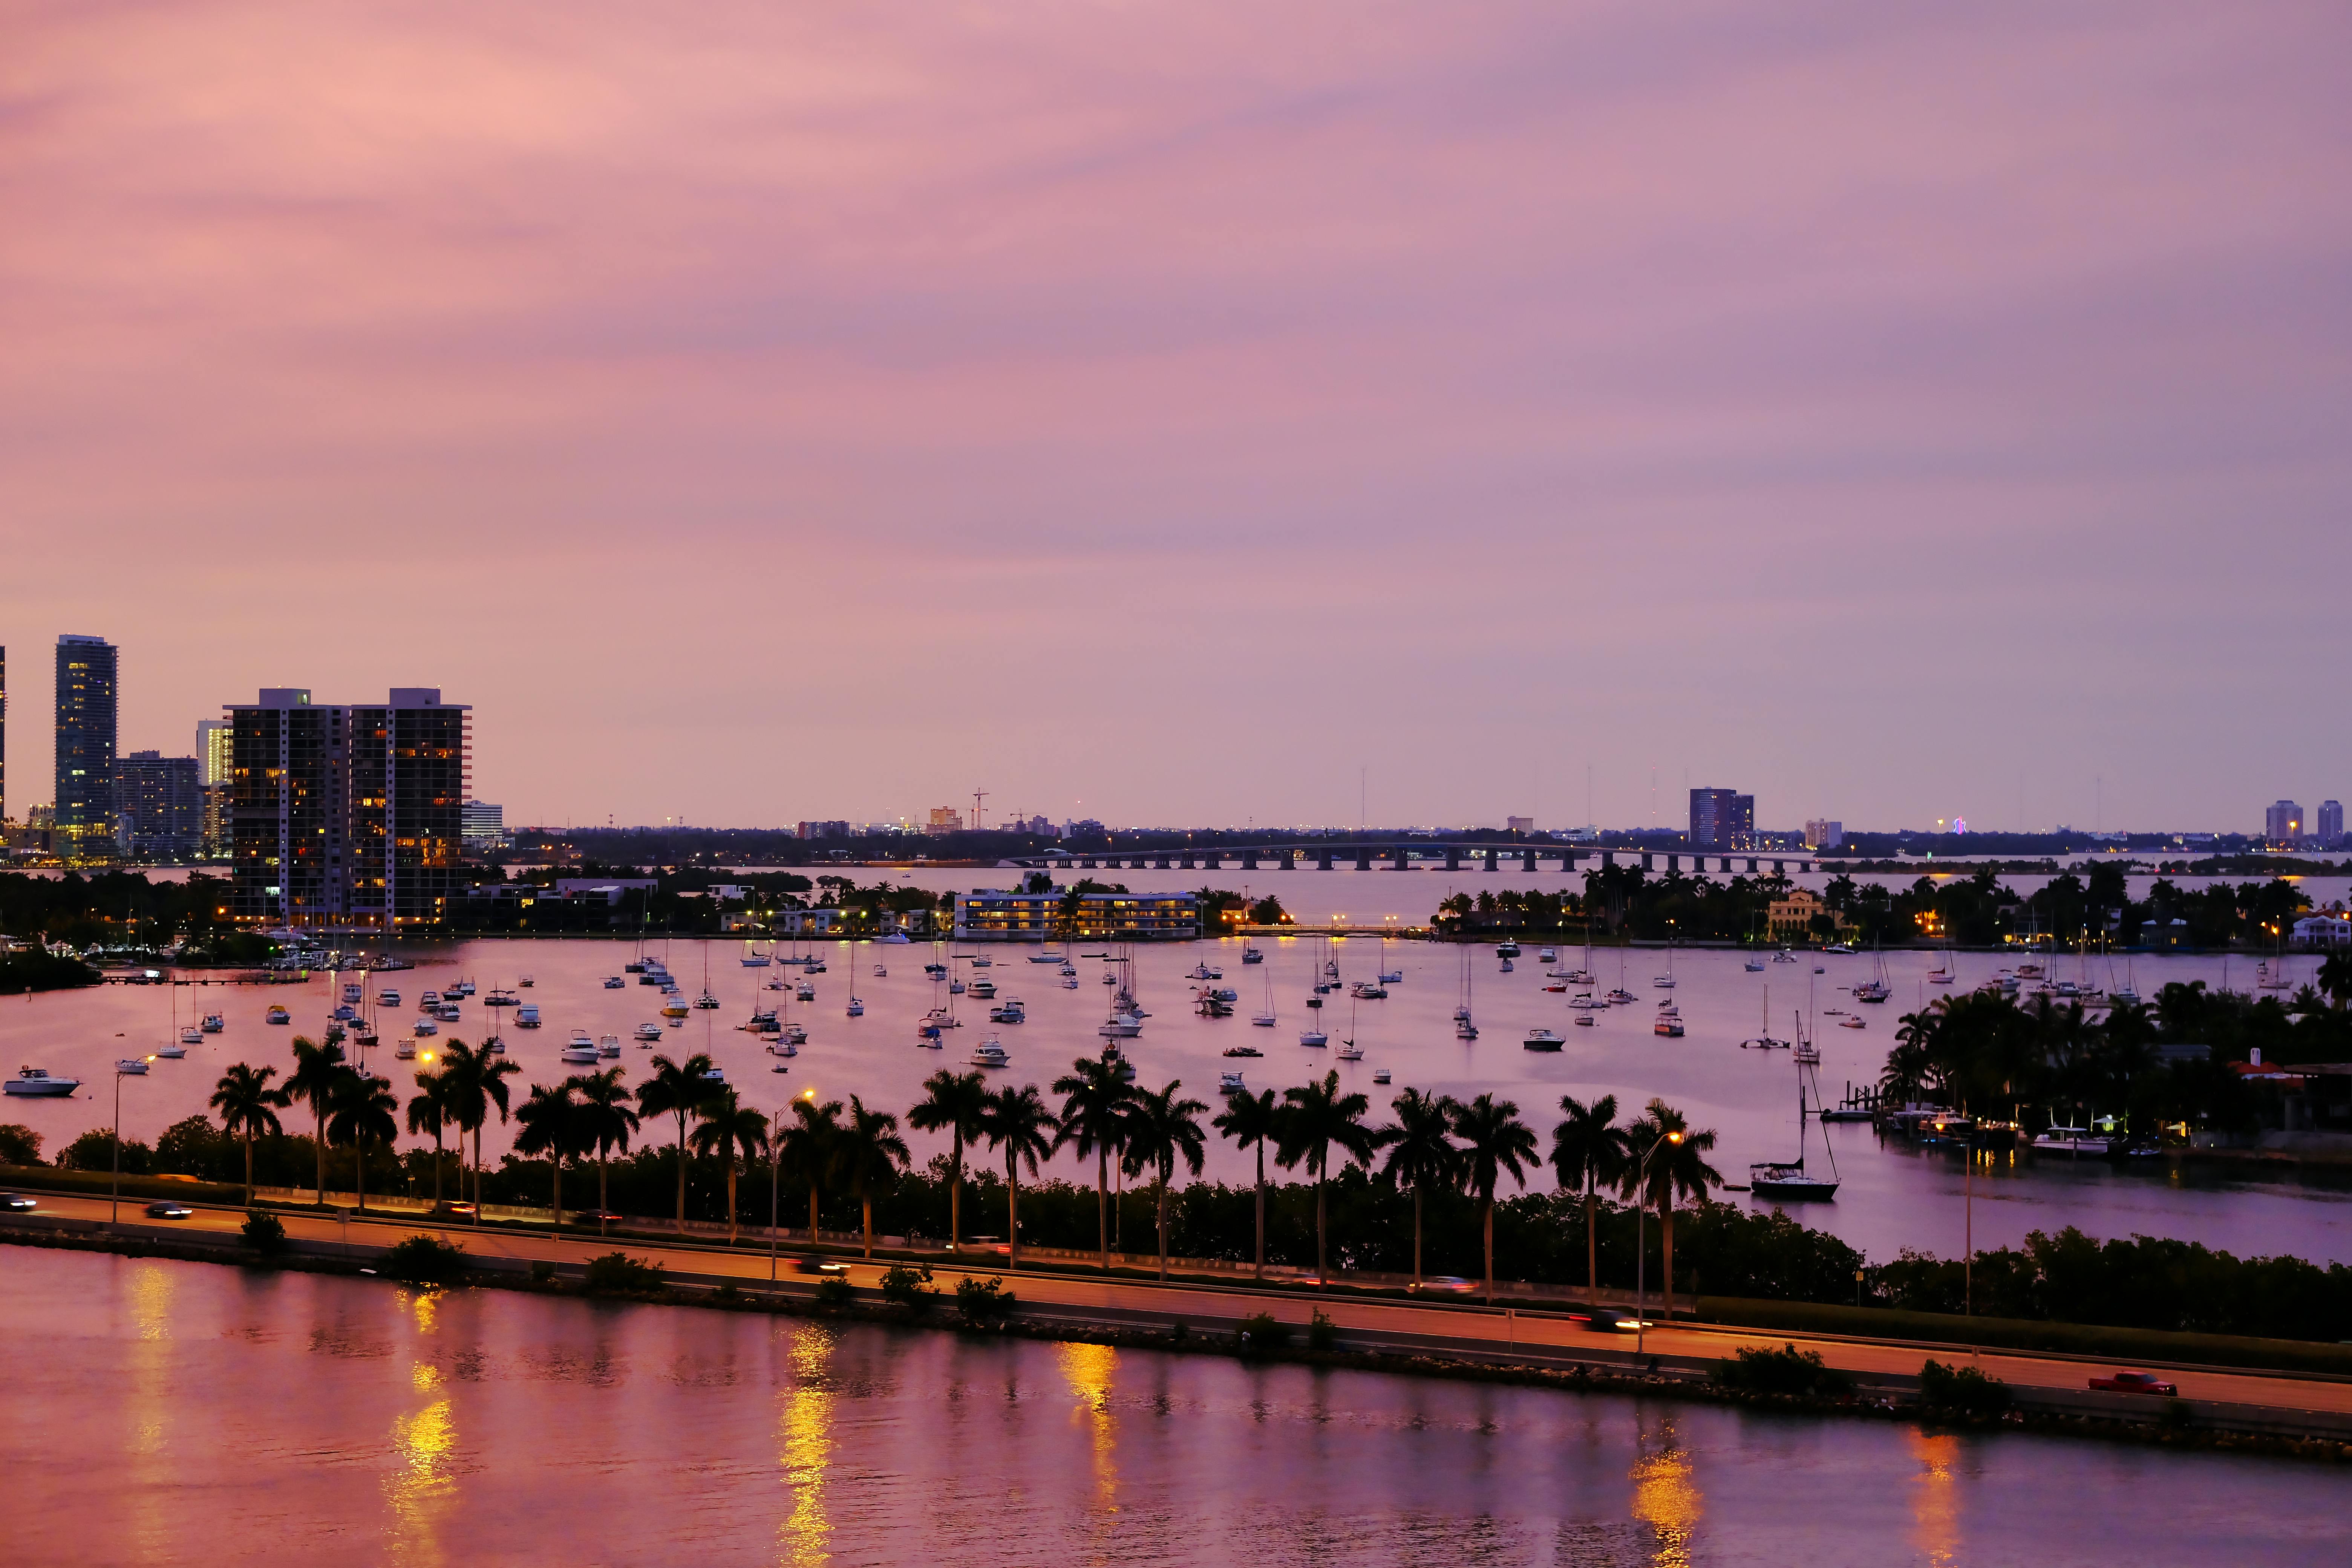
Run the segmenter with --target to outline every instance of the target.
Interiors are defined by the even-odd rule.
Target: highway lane
[[[1319,1308],[1350,1342],[1374,1342],[1401,1349],[1454,1350],[1486,1355],[1527,1352],[1629,1364],[1635,1348],[1629,1334],[1597,1335],[1563,1315],[1485,1309],[1467,1303],[1408,1302],[1339,1295],[1323,1300],[1293,1289],[1262,1289],[1228,1282],[1165,1284],[1049,1272],[1011,1271],[990,1262],[958,1268],[933,1262],[935,1283],[950,1292],[961,1279],[1003,1277],[1025,1306],[1049,1313],[1103,1314],[1142,1323],[1229,1323],[1259,1311],[1303,1328]],[[290,1237],[308,1241],[389,1246],[413,1233],[453,1237],[478,1257],[580,1265],[617,1247],[668,1271],[766,1282],[771,1258],[762,1251],[471,1226],[461,1224],[420,1224],[407,1215],[336,1217],[278,1210]],[[2082,1392],[2104,1363],[2006,1351],[1958,1352],[1897,1341],[1874,1341],[1679,1323],[1649,1330],[1643,1348],[1670,1364],[1711,1363],[1742,1347],[1776,1348],[1789,1343],[1820,1353],[1827,1364],[1864,1377],[1916,1376],[1925,1359],[1965,1360],[2014,1386]],[[2166,1373],[2188,1398],[2283,1409],[2352,1414],[2352,1381],[2201,1367]],[[242,1209],[195,1205],[192,1217],[175,1222],[146,1219],[144,1200],[123,1202],[123,1223],[234,1234],[243,1224]],[[38,1193],[40,1214],[104,1223],[108,1200]],[[843,1258],[856,1286],[874,1287],[888,1264]],[[790,1267],[801,1252],[785,1250],[780,1277],[784,1284],[809,1284]]]

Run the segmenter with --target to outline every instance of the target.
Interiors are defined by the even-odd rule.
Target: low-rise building
[[[1796,889],[1768,905],[1767,928],[1771,940],[1780,942],[1805,942],[1815,934],[1812,924],[1815,916],[1827,915],[1832,919],[1835,934],[1843,938],[1854,928],[1843,913],[1832,910],[1819,896],[1807,889]]]
[[[959,941],[1044,941],[1067,936],[1079,940],[1192,940],[1201,935],[1201,913],[1197,899],[1192,893],[1142,894],[1096,891],[1080,894],[1073,921],[1063,912],[1067,889],[1054,889],[1040,892],[982,889],[957,898],[954,934]]]
[[[2296,921],[2292,927],[2292,939],[2295,946],[2311,949],[2334,949],[2352,947],[2352,914],[2323,912]]]

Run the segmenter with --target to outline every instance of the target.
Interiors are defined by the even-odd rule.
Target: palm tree
[[[836,1166],[861,1204],[865,1257],[871,1258],[873,1244],[872,1200],[876,1191],[888,1186],[910,1159],[907,1146],[898,1133],[898,1118],[892,1112],[867,1110],[855,1093],[849,1099],[849,1121],[840,1130],[835,1144]]]
[[[1692,1132],[1681,1112],[1654,1098],[1646,1107],[1644,1116],[1627,1130],[1629,1165],[1621,1179],[1621,1192],[1645,1203],[1654,1196],[1661,1210],[1664,1255],[1664,1313],[1670,1322],[1673,1306],[1673,1211],[1677,1196],[1704,1197],[1708,1190],[1722,1184],[1723,1178],[1702,1156],[1715,1146],[1717,1134],[1712,1130]],[[1646,1182],[1642,1175],[1643,1161],[1647,1162]]]
[[[610,1213],[607,1198],[607,1160],[613,1150],[627,1151],[631,1135],[641,1128],[640,1119],[631,1103],[634,1096],[623,1081],[623,1069],[618,1067],[575,1076],[570,1080],[579,1092],[583,1150],[593,1150],[599,1167],[599,1213]]]
[[[1389,1151],[1382,1168],[1382,1175],[1394,1184],[1410,1189],[1413,1201],[1413,1284],[1417,1289],[1423,1279],[1423,1226],[1424,1195],[1429,1193],[1457,1191],[1462,1182],[1462,1152],[1449,1135],[1457,1106],[1450,1097],[1428,1095],[1409,1087],[1391,1100],[1397,1121],[1378,1134]]]
[[[1591,1305],[1598,1306],[1597,1258],[1597,1188],[1616,1184],[1622,1177],[1628,1154],[1626,1131],[1614,1126],[1618,1106],[1613,1095],[1602,1095],[1588,1106],[1567,1095],[1559,1102],[1566,1119],[1555,1127],[1550,1161],[1563,1191],[1582,1190],[1588,1244],[1588,1293]]]
[[[314,1114],[314,1142],[317,1158],[317,1205],[324,1207],[326,1124],[330,1103],[343,1079],[353,1073],[340,1045],[331,1040],[323,1046],[301,1036],[290,1042],[297,1067],[284,1087],[289,1102],[297,1099],[307,1102]]]
[[[691,1142],[698,1157],[718,1157],[725,1169],[730,1246],[737,1239],[737,1192],[739,1169],[766,1153],[771,1140],[766,1114],[740,1103],[736,1090],[729,1086],[700,1107]]]
[[[268,1082],[278,1070],[274,1067],[255,1068],[239,1062],[229,1067],[220,1078],[207,1104],[221,1112],[224,1131],[244,1143],[247,1205],[254,1202],[253,1146],[259,1136],[279,1134],[283,1129],[274,1110],[290,1106],[292,1096],[286,1089],[269,1089]]]
[[[2324,958],[2316,971],[2315,978],[2318,989],[2328,996],[2336,1007],[2342,1008],[2352,999],[2352,954],[2337,952]]]
[[[481,1134],[493,1109],[502,1122],[507,1120],[511,1103],[509,1089],[505,1080],[520,1074],[519,1067],[484,1047],[477,1049],[453,1038],[444,1049],[444,1072],[453,1114],[461,1137],[470,1132],[473,1142],[473,1176],[474,1222],[479,1224],[483,1173]]]
[[[359,1209],[364,1213],[364,1166],[367,1145],[379,1139],[390,1142],[398,1137],[397,1115],[400,1108],[396,1098],[386,1082],[349,1068],[330,1092],[330,1111],[323,1129],[329,1141],[355,1148],[355,1192]]]
[[[957,1074],[942,1069],[934,1073],[925,1081],[926,1098],[908,1110],[908,1125],[926,1132],[949,1131],[951,1137],[950,1252],[960,1251],[961,1232],[960,1209],[966,1143],[978,1139],[980,1118],[989,1096],[983,1077],[977,1071]]]
[[[562,1215],[561,1188],[563,1161],[580,1152],[585,1142],[573,1082],[570,1079],[554,1086],[533,1084],[524,1103],[514,1113],[520,1129],[514,1142],[515,1152],[527,1157],[546,1155],[552,1164],[551,1220],[553,1229],[560,1234]]]
[[[813,1246],[818,1239],[821,1191],[835,1163],[835,1148],[842,1130],[837,1120],[845,1108],[839,1100],[819,1104],[805,1095],[791,1104],[797,1123],[777,1135],[780,1177],[788,1173],[795,1182],[806,1184],[809,1194],[810,1239]]]
[[[1198,1118],[1209,1109],[1202,1101],[1176,1098],[1181,1080],[1172,1080],[1161,1091],[1139,1091],[1133,1096],[1127,1116],[1123,1167],[1129,1175],[1140,1175],[1148,1172],[1154,1177],[1159,1248],[1159,1279],[1164,1282],[1167,1277],[1168,1240],[1168,1188],[1180,1158],[1195,1176],[1202,1172],[1206,1140]]]
[[[1242,1089],[1228,1092],[1225,1110],[1212,1122],[1214,1129],[1244,1150],[1255,1150],[1255,1247],[1253,1279],[1262,1279],[1265,1261],[1265,1155],[1269,1144],[1277,1142],[1286,1109],[1278,1103],[1275,1091],[1269,1089],[1255,1096]]]
[[[1454,1134],[1461,1141],[1464,1179],[1481,1206],[1486,1302],[1491,1308],[1494,1295],[1493,1205],[1495,1191],[1505,1171],[1523,1186],[1527,1170],[1538,1165],[1537,1136],[1518,1118],[1515,1102],[1495,1100],[1491,1093],[1482,1093],[1467,1103],[1454,1105],[1452,1120]]]
[[[1034,1177],[1038,1172],[1039,1161],[1052,1154],[1056,1123],[1034,1084],[997,1089],[986,1098],[978,1123],[979,1135],[1004,1154],[1008,1189],[1008,1238],[1010,1268],[1018,1268],[1018,1174],[1024,1163]]]
[[[1109,1232],[1108,1215],[1109,1163],[1112,1152],[1122,1146],[1126,1111],[1133,1096],[1116,1059],[1108,1055],[1098,1058],[1079,1058],[1074,1061],[1073,1071],[1054,1081],[1052,1091],[1066,1098],[1058,1121],[1057,1146],[1071,1145],[1081,1158],[1092,1153],[1097,1160],[1098,1235],[1101,1268],[1108,1272]]]
[[[677,1156],[677,1221],[682,1229],[686,1215],[686,1147],[688,1121],[716,1091],[709,1075],[714,1064],[709,1055],[698,1053],[689,1056],[683,1064],[672,1062],[666,1055],[656,1055],[651,1060],[652,1075],[637,1087],[637,1100],[646,1116],[673,1115],[676,1119]]]
[[[416,1071],[415,1080],[421,1092],[408,1100],[404,1116],[408,1132],[415,1136],[430,1135],[434,1142],[434,1202],[436,1208],[441,1204],[445,1131],[456,1122],[451,1096],[452,1085],[446,1070],[427,1069]]]
[[[1375,1133],[1362,1123],[1370,1100],[1361,1093],[1339,1093],[1339,1075],[1333,1069],[1322,1081],[1287,1089],[1277,1141],[1277,1163],[1286,1170],[1304,1162],[1316,1184],[1318,1289],[1328,1291],[1326,1188],[1330,1151],[1336,1143],[1351,1163],[1368,1166],[1378,1146]]]

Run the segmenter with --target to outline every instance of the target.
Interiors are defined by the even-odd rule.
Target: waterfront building
[[[957,940],[1042,942],[1067,934],[1078,940],[1191,940],[1201,935],[1201,915],[1197,899],[1192,893],[1147,894],[1089,892],[1079,895],[1075,931],[1065,931],[1063,908],[1067,889],[1051,889],[1040,892],[984,889],[957,897],[954,933]]]
[[[195,756],[199,771],[199,784],[203,795],[203,815],[200,853],[206,858],[226,858],[229,853],[228,805],[233,728],[226,720],[207,719],[197,721]]]
[[[503,826],[503,809],[501,805],[467,800],[461,808],[462,839],[467,849],[480,851],[509,847],[512,842]]]
[[[1712,851],[1743,850],[1754,847],[1754,797],[1727,788],[1692,788],[1689,797],[1689,843],[1694,849]]]
[[[113,858],[117,802],[118,649],[99,636],[60,635],[56,648],[54,851],[68,864],[100,864]]]
[[[2318,808],[2315,818],[2315,832],[2322,846],[2330,848],[2339,847],[2344,837],[2343,808],[2339,801],[2330,799],[2323,802]]]
[[[2352,917],[2339,912],[2322,912],[2296,921],[2292,927],[2292,941],[2296,947],[2310,949],[2338,949],[2352,948]]]
[[[394,689],[383,704],[315,705],[307,689],[264,689],[256,703],[231,705],[230,836],[234,868],[233,917],[243,925],[396,933],[441,924],[451,901],[462,895],[463,808],[469,774],[469,709],[442,702],[439,689]]]
[[[2281,799],[2273,803],[2265,812],[2264,839],[2273,846],[2293,847],[2300,838],[2304,830],[2304,814],[2299,805],[2290,800]]]
[[[1833,910],[1817,895],[1803,889],[1795,889],[1769,904],[1767,913],[1767,929],[1771,940],[1780,943],[1808,942],[1815,933],[1811,923],[1816,916],[1826,915],[1832,921],[1835,934],[1842,937],[1853,931],[1852,923],[1843,913]]]
[[[955,807],[941,806],[929,809],[927,832],[935,835],[961,832],[963,826],[961,816]]]
[[[117,763],[117,843],[123,855],[178,861],[194,858],[203,847],[205,794],[201,783],[201,761],[195,757],[163,757],[155,749],[130,752]]]
[[[1826,819],[1810,819],[1806,822],[1803,833],[1804,847],[1816,850],[1832,850],[1842,847],[1843,837],[1842,821]]]

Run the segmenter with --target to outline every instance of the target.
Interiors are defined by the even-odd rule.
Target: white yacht
[[[1239,1092],[1246,1090],[1244,1074],[1237,1071],[1221,1072],[1219,1081],[1219,1090],[1225,1092]]]
[[[150,1069],[150,1062],[145,1058],[120,1058],[115,1065],[118,1076],[146,1076]]]
[[[430,1037],[437,1034],[438,1023],[434,1017],[421,1016],[413,1022],[412,1034],[417,1037]]]
[[[1355,1061],[1363,1059],[1364,1054],[1362,1048],[1351,1038],[1344,1040],[1335,1052],[1336,1057],[1340,1060]]]
[[[1097,1035],[1106,1038],[1124,1038],[1134,1037],[1139,1035],[1141,1024],[1130,1015],[1114,1014],[1098,1026]]]
[[[205,1033],[222,1033],[226,1027],[225,1018],[220,1014],[205,1015],[201,1026]]]
[[[663,1037],[661,1028],[657,1024],[646,1023],[638,1026],[635,1032],[635,1038],[641,1043],[657,1042]]]
[[[970,1059],[971,1065],[983,1068],[1002,1068],[1009,1065],[1009,1057],[1003,1047],[992,1036],[976,1045]]]
[[[615,1035],[603,1035],[598,1037],[597,1049],[599,1057],[603,1058],[619,1058],[622,1049],[620,1038]]]
[[[401,994],[397,989],[386,988],[379,992],[376,999],[379,1005],[390,1007],[400,1005],[402,997]]]
[[[79,1088],[81,1079],[53,1076],[45,1068],[27,1066],[22,1067],[15,1078],[5,1080],[5,1092],[12,1096],[37,1097],[68,1097]]]
[[[404,1060],[414,1060],[417,1053],[416,1042],[412,1038],[404,1038],[396,1043],[394,1053],[396,1059]]]
[[[1311,1026],[1300,1032],[1298,1042],[1301,1047],[1315,1048],[1322,1047],[1328,1045],[1328,1035],[1318,1027]]]
[[[538,1028],[542,1025],[539,1007],[535,1005],[522,1005],[518,1007],[515,1021],[516,1026],[523,1028]]]
[[[1550,1029],[1538,1027],[1530,1030],[1523,1039],[1523,1048],[1533,1051],[1552,1052],[1561,1050],[1565,1038]]]

